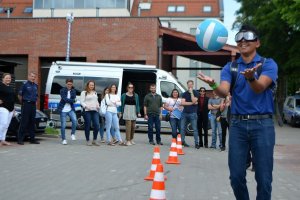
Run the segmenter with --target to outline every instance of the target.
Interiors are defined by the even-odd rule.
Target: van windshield
[[[296,99],[296,107],[300,108],[300,99]]]

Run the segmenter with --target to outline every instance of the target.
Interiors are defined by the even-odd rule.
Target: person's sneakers
[[[76,140],[76,136],[73,134],[71,134],[71,140],[75,141]]]
[[[201,142],[199,146],[202,147],[203,147],[203,144]]]
[[[92,145],[96,146],[100,146],[100,144],[95,140],[93,140],[92,143]]]
[[[63,140],[62,143],[63,145],[67,145],[67,140]]]
[[[211,146],[208,148],[215,149],[217,149],[215,148],[217,147]]]
[[[164,144],[160,141],[156,143],[158,144],[156,145],[162,145]]]
[[[88,146],[92,146],[92,142],[91,141],[87,141],[86,145]]]
[[[39,144],[41,143],[36,140],[32,140],[31,139],[30,144]]]
[[[126,143],[121,141],[122,142],[117,143],[121,146],[128,146]]]
[[[22,145],[24,145],[24,142],[20,141],[18,142],[17,143],[17,144]]]
[[[196,144],[195,147],[196,149],[200,149],[200,145],[198,144]]]
[[[149,144],[154,145],[155,145],[154,141],[149,141]]]
[[[208,145],[204,145],[205,148],[208,148]]]
[[[127,146],[131,146],[133,144],[129,141],[127,141],[126,144]]]
[[[113,139],[113,144],[115,144],[119,143],[119,141],[115,139]]]
[[[189,147],[189,145],[184,141],[183,140],[182,146],[187,147]]]
[[[225,151],[227,149],[225,147],[221,147],[220,150],[221,151]]]

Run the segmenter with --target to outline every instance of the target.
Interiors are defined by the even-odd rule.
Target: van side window
[[[52,85],[51,88],[51,94],[58,95],[60,94],[60,89],[66,86],[65,80],[68,78],[71,76],[55,76],[53,79]],[[83,77],[71,77],[73,79],[73,83],[74,87],[76,90],[76,95],[80,95],[81,90],[82,92],[83,86]]]
[[[84,77],[84,87],[85,89],[85,84],[90,80],[91,80],[95,81],[95,85],[96,91],[99,95],[100,94],[103,92],[104,88],[108,87],[113,84],[119,85],[119,79],[117,78],[98,77]]]
[[[173,89],[177,89],[179,92],[179,96],[181,96],[182,92],[180,88],[174,83],[165,81],[163,81],[160,83],[161,95],[166,98],[170,97],[171,93]]]

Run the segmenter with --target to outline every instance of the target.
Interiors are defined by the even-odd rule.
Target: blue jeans
[[[194,132],[193,133],[194,137],[195,145],[199,144],[198,132],[197,121],[197,117],[198,119],[197,113],[185,113],[183,112],[181,116],[181,121],[180,119],[181,126],[180,124],[181,130],[181,136],[183,144],[185,141],[185,135],[188,123],[187,124],[188,120],[191,124],[192,128]]]
[[[72,128],[71,135],[75,135],[76,128],[77,124],[77,120],[75,112],[72,110],[68,112],[62,112],[60,113],[61,129],[61,139],[64,140],[66,139],[65,136],[66,120],[66,118],[68,115],[72,123]]]
[[[106,137],[107,143],[111,142],[111,133],[112,133],[111,129],[113,126],[115,136],[118,141],[122,142],[122,139],[120,133],[119,123],[119,119],[117,115],[117,113],[114,113],[107,111],[105,115],[106,133],[107,139]]]
[[[216,148],[217,135],[218,133],[219,141],[219,147],[222,148],[222,136],[221,127],[221,123],[216,120],[216,116],[212,114],[210,120],[212,131],[212,140],[211,147]]]
[[[170,120],[170,124],[172,129],[172,138],[177,138],[177,133],[180,132],[180,119],[176,118],[172,118],[171,116]]]
[[[231,186],[232,186],[236,199],[241,200],[249,200],[249,196],[246,181],[246,167],[248,154],[251,150],[253,162],[255,163],[255,177],[257,184],[257,200],[271,200],[273,161],[273,156],[275,141],[275,133],[273,119],[249,120],[241,120],[235,119],[231,120],[231,124],[229,132],[229,160],[228,158],[229,165]]]
[[[97,140],[97,136],[99,129],[99,113],[96,111],[85,111],[84,117],[85,125],[85,131],[86,141],[89,141],[90,132],[91,122],[93,123],[93,140]]]
[[[151,114],[149,114],[148,117],[148,136],[149,142],[153,142],[153,124],[155,124],[156,134],[156,141],[157,143],[161,142],[160,131],[161,127],[161,123],[159,117],[159,115]]]

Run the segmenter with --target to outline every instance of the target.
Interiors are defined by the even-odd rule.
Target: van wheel
[[[186,135],[193,136],[194,132],[194,129],[193,131],[191,123],[188,123],[186,130]]]
[[[77,121],[77,129],[79,130],[83,130],[84,128],[84,120],[82,116],[78,116]]]
[[[287,122],[287,120],[285,118],[284,113],[282,116],[283,123],[286,124]]]
[[[293,116],[291,119],[291,125],[294,127],[296,127],[296,121]]]

